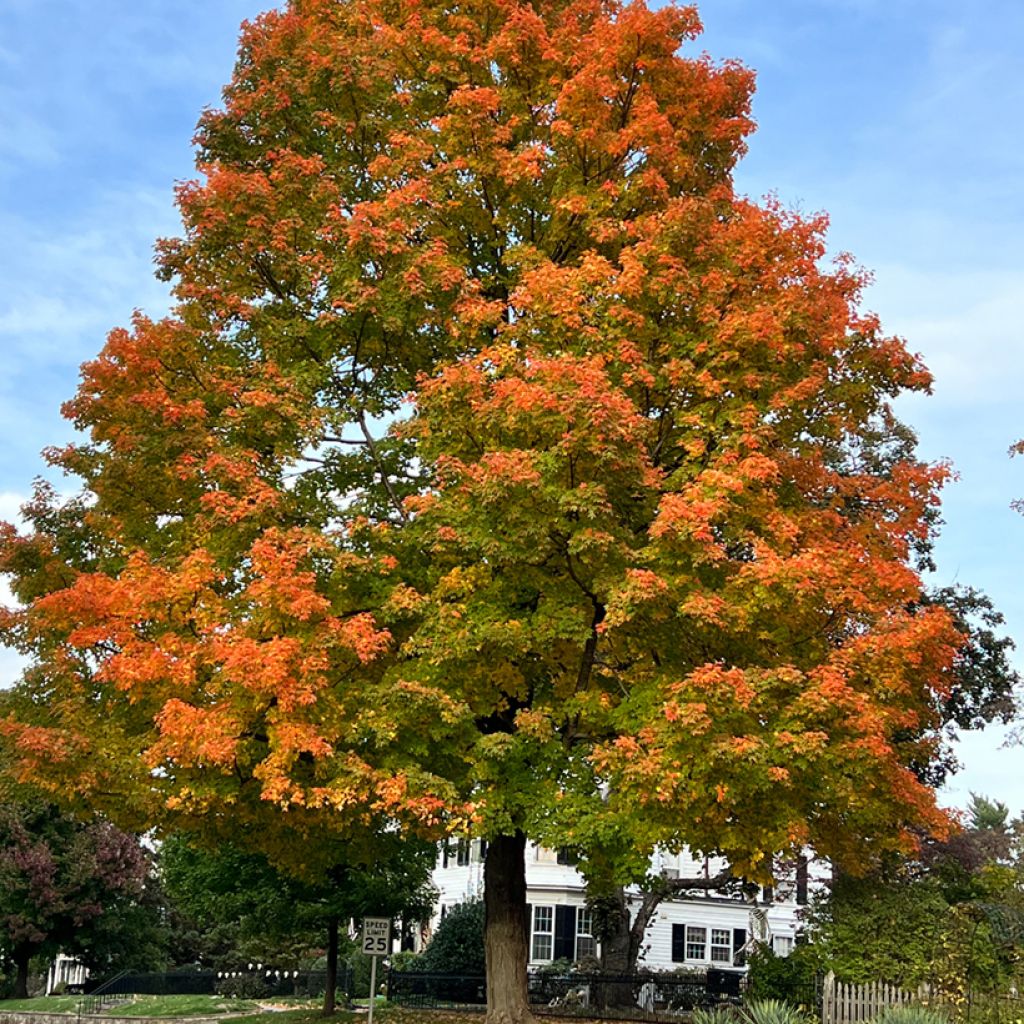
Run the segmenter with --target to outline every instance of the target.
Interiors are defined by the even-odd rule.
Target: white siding
[[[686,965],[694,967],[729,966],[711,961],[711,929],[728,929],[731,938],[733,929],[744,929],[749,940],[754,930],[750,905],[738,899],[706,894],[683,900],[669,900],[661,904],[646,932],[640,963],[656,969],[669,969]],[[585,906],[584,880],[574,866],[557,863],[557,853],[528,843],[525,862],[529,904],[533,906]],[[432,925],[436,926],[442,905],[446,907],[483,895],[483,868],[477,840],[471,843],[469,865],[457,865],[455,841],[451,841],[447,868],[439,854],[433,880],[441,895]],[[793,878],[786,877],[778,886],[774,904],[756,903],[756,909],[767,916],[769,932],[765,938],[770,942],[775,935],[793,937],[799,928]],[[652,860],[652,868],[673,877],[702,877],[719,873],[727,864],[722,858],[695,858],[686,849],[677,853],[659,850]],[[708,928],[706,955],[702,960],[672,961],[672,927],[673,923]],[[824,879],[825,873],[819,866],[811,872],[812,889]]]

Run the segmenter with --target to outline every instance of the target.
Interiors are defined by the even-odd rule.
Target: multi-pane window
[[[536,961],[548,961],[552,960],[553,944],[553,929],[554,919],[553,908],[549,906],[534,906],[533,911],[533,932],[531,958]]]
[[[711,961],[718,963],[731,963],[732,958],[731,941],[731,932],[727,929],[711,928]]]
[[[458,866],[468,866],[470,862],[470,844],[468,840],[464,839],[457,840],[456,855],[456,862]]]
[[[592,912],[585,908],[578,908],[576,919],[576,959],[596,955],[596,942],[593,936],[593,923]]]
[[[686,960],[706,960],[707,931],[706,927],[686,926]]]
[[[773,937],[773,949],[776,955],[781,956],[787,956],[792,952],[794,944],[794,940],[792,936],[787,936],[777,935]]]

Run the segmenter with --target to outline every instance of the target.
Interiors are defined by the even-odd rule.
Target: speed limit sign
[[[390,920],[386,918],[364,918],[362,932],[362,953],[375,957],[387,955],[390,950]]]
[[[377,958],[386,955],[390,952],[390,920],[386,918],[364,918],[362,924],[362,952],[371,957],[371,969],[369,1009],[368,1024],[373,1024],[374,1007],[376,1002],[376,978]]]

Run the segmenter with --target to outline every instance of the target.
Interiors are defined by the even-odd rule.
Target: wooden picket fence
[[[862,984],[850,984],[839,982],[830,971],[823,980],[821,1024],[861,1024],[871,1019],[885,1007],[903,1005],[922,1000],[923,993],[912,992],[887,983],[877,982]]]

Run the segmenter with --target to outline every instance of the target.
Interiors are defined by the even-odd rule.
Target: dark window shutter
[[[442,867],[447,869],[449,861],[449,850],[448,841],[444,840],[442,847]]]
[[[486,839],[481,839],[479,842],[479,855],[481,863],[484,863],[486,860],[487,848],[488,845]]]
[[[796,870],[796,900],[797,904],[804,905],[808,903],[808,862],[807,857],[801,854],[797,859]]]
[[[744,961],[744,955],[742,951],[747,942],[747,934],[746,929],[740,928],[733,928],[733,935],[732,947],[733,955],[733,964],[737,966],[742,966]]]
[[[575,959],[576,915],[576,908],[572,906],[555,906],[554,959]]]
[[[672,962],[681,963],[685,961],[685,924],[672,924],[671,956]]]

